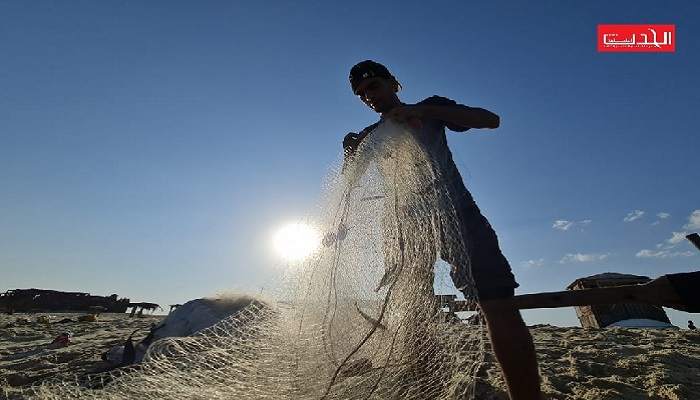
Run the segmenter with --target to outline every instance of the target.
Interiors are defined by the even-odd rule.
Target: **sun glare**
[[[320,238],[318,232],[311,226],[305,223],[290,223],[277,231],[274,238],[274,246],[278,253],[285,259],[296,261],[304,259],[313,253],[318,247],[320,243]]]

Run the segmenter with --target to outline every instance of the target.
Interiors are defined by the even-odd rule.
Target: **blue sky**
[[[282,224],[308,216],[319,203],[323,180],[340,156],[342,137],[377,120],[351,93],[346,77],[352,64],[368,58],[385,63],[402,84],[401,100],[411,103],[436,93],[501,115],[500,129],[448,135],[455,159],[480,208],[491,221],[521,285],[518,293],[562,290],[577,278],[610,271],[651,276],[698,270],[700,253],[678,234],[700,231],[700,187],[697,180],[699,95],[700,3],[681,1],[597,1],[467,2],[463,1],[354,3],[340,5],[326,1],[16,1],[0,2],[0,290],[35,287],[118,295],[168,306],[225,290],[261,291],[280,273],[281,260],[271,246],[272,236]],[[675,53],[598,53],[596,45],[597,24],[676,24]],[[523,312],[529,324],[579,325],[573,308]],[[681,326],[694,315],[669,311],[672,321]]]

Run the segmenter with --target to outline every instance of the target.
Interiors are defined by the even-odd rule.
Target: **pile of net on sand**
[[[477,325],[454,324],[436,305],[434,287],[435,238],[440,228],[458,252],[464,246],[456,232],[453,207],[438,173],[412,131],[389,122],[380,125],[365,141],[351,162],[333,169],[325,183],[324,200],[309,221],[323,232],[323,244],[315,254],[289,267],[266,299],[252,299],[247,307],[207,329],[189,337],[164,339],[154,343],[140,364],[104,373],[78,377],[74,380],[46,381],[24,391],[23,396],[47,399],[84,398],[111,399],[371,399],[473,398],[477,373],[484,356],[484,327]],[[467,287],[467,299],[476,300]]]

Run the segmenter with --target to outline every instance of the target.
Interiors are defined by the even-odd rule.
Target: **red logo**
[[[598,25],[598,52],[675,52],[675,25]]]

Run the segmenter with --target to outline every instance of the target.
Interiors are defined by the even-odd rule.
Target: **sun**
[[[293,261],[297,261],[302,260],[316,251],[320,243],[320,236],[317,230],[309,224],[301,222],[291,223],[284,226],[277,231],[274,237],[274,246],[277,252],[285,259]]]

